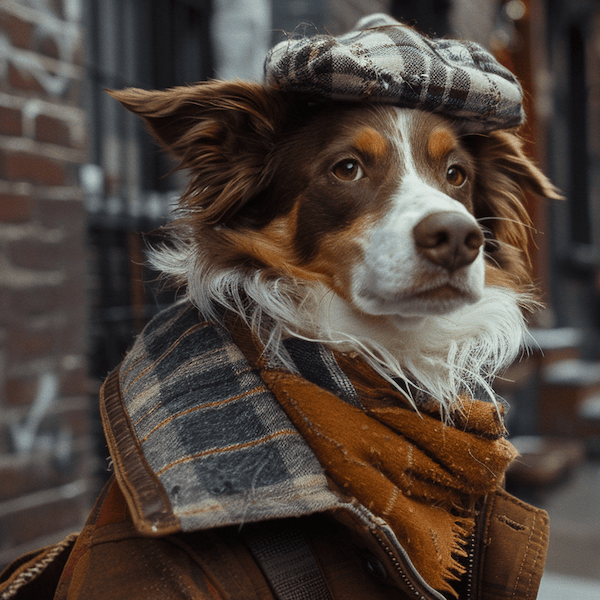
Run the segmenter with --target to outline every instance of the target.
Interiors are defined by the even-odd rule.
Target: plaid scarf
[[[472,42],[444,39],[431,39],[383,14],[375,14],[360,20],[354,31],[338,37],[319,35],[309,38],[292,39],[280,43],[270,50],[265,60],[265,81],[283,90],[305,94],[315,99],[341,101],[362,101],[390,103],[400,106],[442,113],[462,120],[471,131],[482,132],[519,126],[525,119],[522,103],[523,92],[515,76],[479,45]]]

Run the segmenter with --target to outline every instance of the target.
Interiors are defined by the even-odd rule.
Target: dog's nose
[[[420,221],[413,229],[413,234],[417,249],[420,254],[432,262],[450,271],[454,271],[475,261],[484,242],[483,233],[474,221],[466,215],[453,211],[444,211],[431,214]]]

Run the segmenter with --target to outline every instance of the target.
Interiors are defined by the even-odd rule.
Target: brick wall
[[[85,215],[78,175],[79,165],[86,160],[86,116],[82,106],[84,39],[81,17],[83,0],[0,0],[0,566],[24,551],[55,540],[80,527],[91,502],[93,457],[87,414],[91,400],[87,392],[86,345],[86,312]]]

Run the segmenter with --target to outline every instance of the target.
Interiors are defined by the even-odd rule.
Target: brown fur
[[[154,136],[180,161],[180,167],[189,171],[190,182],[180,201],[185,214],[172,225],[176,235],[191,235],[217,265],[266,268],[265,272],[308,280],[323,279],[339,293],[337,281],[359,249],[351,243],[362,219],[374,218],[386,209],[386,195],[402,174],[389,175],[389,146],[377,130],[377,109],[353,105],[319,106],[259,84],[236,82],[208,82],[160,92],[131,89],[109,93],[127,108],[143,117]],[[468,163],[474,172],[467,189],[445,191],[467,205],[487,233],[488,282],[520,289],[530,284],[528,246],[532,226],[524,205],[524,189],[552,199],[561,196],[524,153],[517,133],[504,130],[487,135],[459,135],[454,125],[440,117],[434,117],[421,142],[431,162],[444,161],[450,152],[468,153]],[[371,188],[364,185],[353,200],[345,189],[330,181],[319,182],[319,163],[324,152],[335,155],[335,136],[348,140],[354,137],[359,158],[371,167]],[[327,206],[323,206],[318,190],[326,190]]]
[[[484,135],[466,136],[463,141],[478,160],[475,194],[477,199],[475,215],[482,227],[489,233],[486,248],[488,259],[487,279],[498,284],[508,279],[516,288],[531,284],[529,247],[533,226],[526,209],[526,191],[551,199],[563,199],[558,191],[524,153],[522,141],[516,131],[499,131]]]

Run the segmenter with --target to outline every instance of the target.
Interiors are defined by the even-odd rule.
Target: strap
[[[53,598],[55,589],[67,560],[78,536],[74,533],[70,535],[61,542],[24,556],[17,560],[3,572],[0,582],[0,600],[20,599],[27,600],[35,599],[40,600]]]
[[[278,520],[245,527],[244,541],[266,578],[277,600],[333,600],[319,566],[307,540],[294,522]]]

